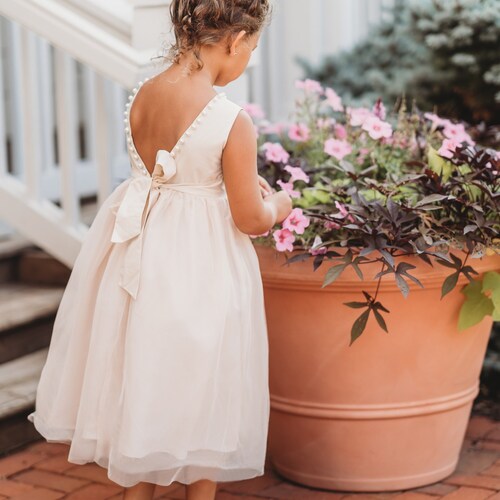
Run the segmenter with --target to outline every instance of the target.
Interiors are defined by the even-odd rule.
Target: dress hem
[[[206,479],[216,482],[228,482],[244,480],[264,475],[264,465],[228,468],[217,467],[209,464],[189,463],[169,469],[143,471],[136,473],[120,470],[115,467],[109,468],[109,460],[105,457],[95,457],[79,460],[66,457],[67,462],[81,466],[88,463],[94,463],[107,470],[107,477],[113,482],[123,487],[131,487],[141,482],[147,482],[161,486],[168,486],[175,482],[187,485],[202,479]],[[72,438],[62,436],[75,434],[73,429],[58,429],[50,428],[37,416],[35,411],[26,416],[29,421],[33,423],[36,429],[48,443],[57,443],[71,446]]]

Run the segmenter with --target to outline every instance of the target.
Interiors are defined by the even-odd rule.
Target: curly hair
[[[214,45],[225,39],[227,43],[227,51],[229,55],[231,40],[231,36],[245,29],[247,38],[262,29],[265,23],[270,20],[271,9],[270,0],[173,0],[170,5],[170,17],[175,36],[175,42],[171,43],[164,58],[174,63],[178,63],[181,56],[192,50],[196,60],[196,69],[199,70],[204,66],[200,56],[200,48],[204,45]]]

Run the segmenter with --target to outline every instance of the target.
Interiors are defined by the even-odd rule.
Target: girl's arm
[[[250,235],[261,234],[272,228],[277,222],[281,222],[290,212],[292,208],[291,198],[285,191],[279,191],[268,196],[263,200],[257,167],[257,144],[254,125],[250,115],[241,109],[234,122],[228,137],[222,156],[222,165],[225,187],[232,216],[236,226],[243,232]]]

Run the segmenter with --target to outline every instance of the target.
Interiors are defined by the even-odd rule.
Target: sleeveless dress
[[[269,418],[268,345],[262,285],[258,259],[250,237],[238,229],[232,220],[222,176],[221,157],[231,127],[241,107],[220,93],[210,100],[170,152],[159,149],[152,176],[146,169],[134,145],[130,129],[129,111],[142,81],[129,98],[125,119],[132,175],[117,186],[101,206],[84,238],[56,315],[48,355],[37,387],[35,409],[27,418],[48,442],[69,443],[68,462],[79,464],[94,462],[107,469],[109,479],[127,488],[143,481],[166,486],[174,481],[186,484],[202,479],[233,481],[263,475]]]

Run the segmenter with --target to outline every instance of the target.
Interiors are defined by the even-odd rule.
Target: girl
[[[173,0],[169,9],[176,38],[169,55],[174,62],[166,70],[135,88],[124,113],[132,175],[118,186],[102,204],[85,238],[57,313],[47,359],[37,389],[36,410],[27,417],[47,441],[69,443],[68,462],[79,464],[94,462],[107,469],[108,478],[125,487],[125,499],[152,499],[155,484],[168,485],[175,481],[186,485],[188,500],[213,500],[218,482],[240,480],[263,475],[269,413],[267,335],[262,286],[258,260],[249,235],[261,234],[286,218],[293,207],[286,191],[274,192],[257,171],[255,130],[250,116],[223,93],[214,93],[213,85],[224,86],[244,72],[270,10],[267,0]]]

